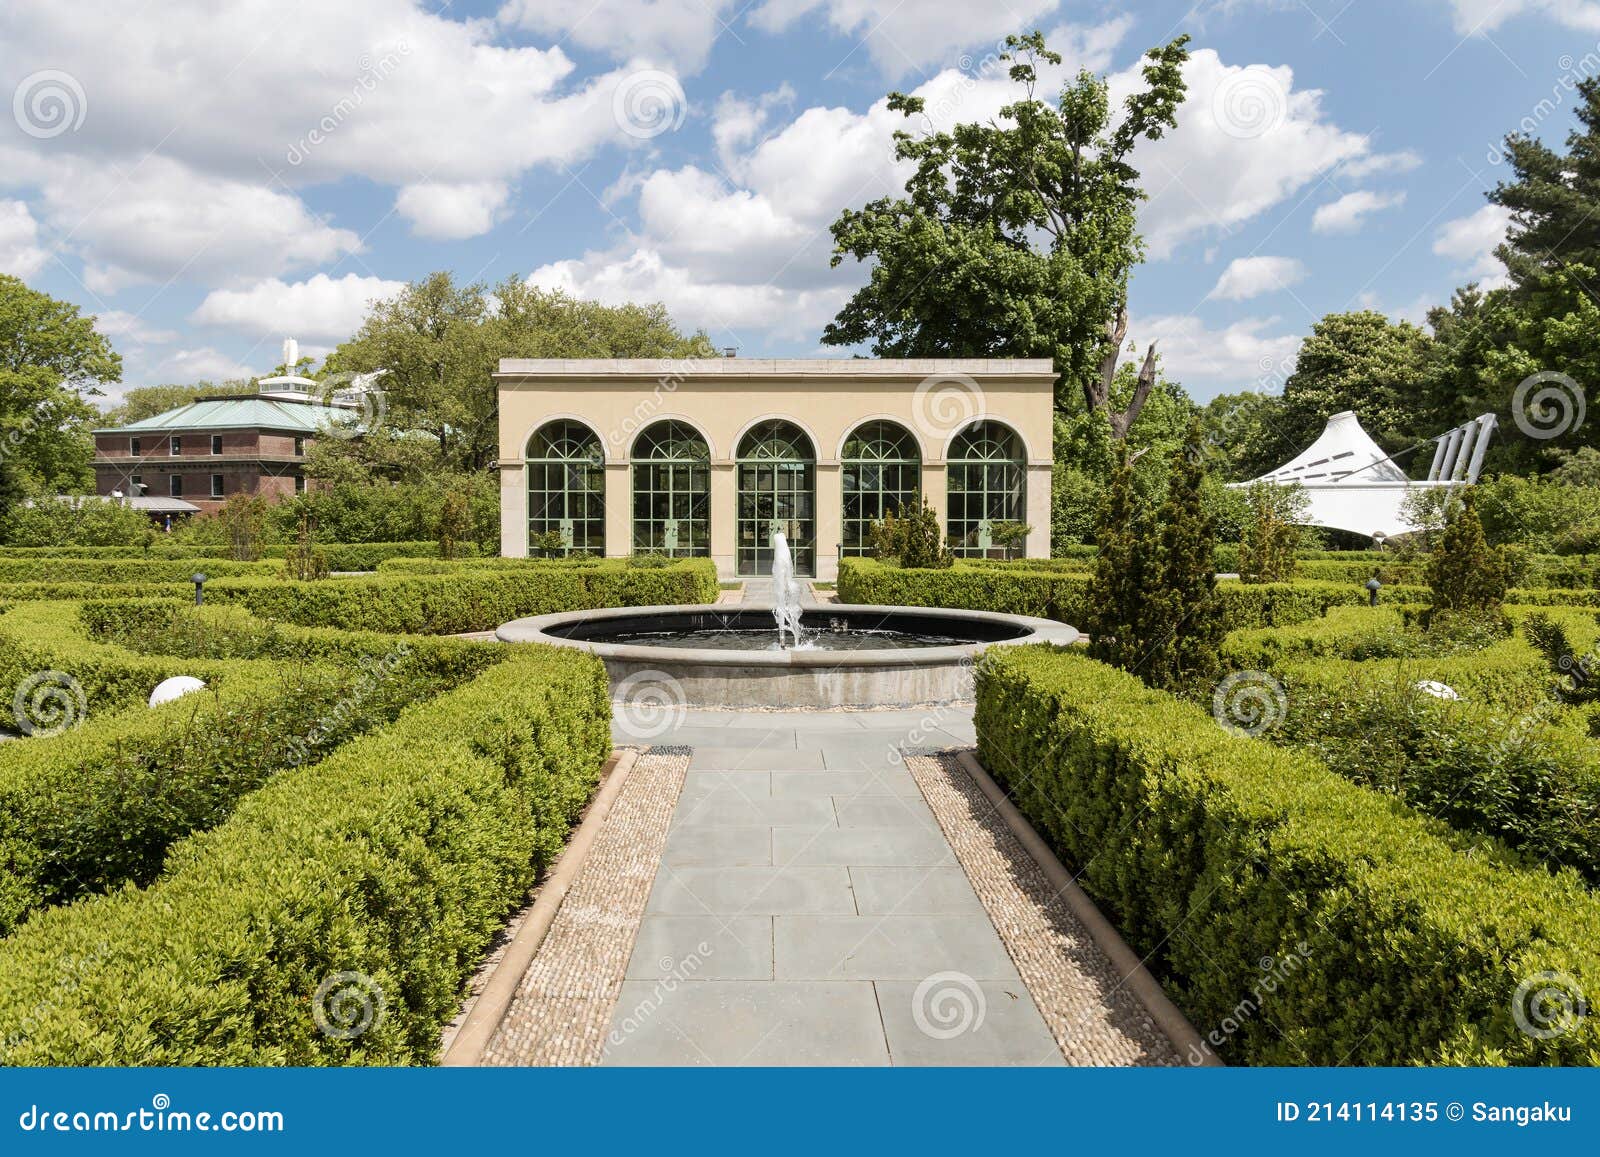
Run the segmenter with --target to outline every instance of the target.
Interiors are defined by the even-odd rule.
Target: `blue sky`
[[[1302,336],[1322,313],[1365,306],[1415,320],[1462,282],[1499,275],[1490,252],[1506,223],[1482,196],[1504,173],[1494,146],[1520,124],[1556,142],[1572,127],[1573,82],[1600,69],[1600,3],[1589,0],[1262,0],[1120,4],[950,0],[537,0],[439,5],[397,0],[129,3],[10,0],[0,12],[0,89],[12,94],[12,117],[0,119],[0,268],[99,317],[125,358],[125,386],[265,374],[287,335],[322,353],[358,325],[366,301],[440,267],[465,280],[523,277],[603,300],[664,300],[678,323],[752,356],[840,355],[818,346],[821,328],[864,275],[858,266],[829,270],[827,226],[840,209],[898,189],[882,96],[893,88],[924,92],[938,123],[989,117],[1009,95],[993,51],[1006,32],[1041,27],[1073,67],[1104,71],[1125,92],[1142,51],[1183,31],[1193,36],[1189,96],[1176,131],[1139,155],[1152,198],[1141,216],[1151,255],[1134,280],[1132,338],[1159,341],[1167,371],[1202,399],[1224,390],[1279,387]]]

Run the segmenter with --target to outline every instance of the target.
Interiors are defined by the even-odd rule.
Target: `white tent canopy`
[[[1408,513],[1408,501],[1414,494],[1476,482],[1495,422],[1494,414],[1484,415],[1438,437],[1428,481],[1413,481],[1366,433],[1352,410],[1330,416],[1320,437],[1295,459],[1253,481],[1281,485],[1299,484],[1308,500],[1304,523],[1371,536],[1393,537],[1425,528]]]

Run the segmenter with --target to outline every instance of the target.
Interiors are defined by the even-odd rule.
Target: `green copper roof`
[[[243,396],[200,400],[124,426],[95,430],[96,434],[158,434],[199,430],[258,428],[304,434],[314,434],[324,431],[339,412],[317,403],[288,401],[254,396]]]

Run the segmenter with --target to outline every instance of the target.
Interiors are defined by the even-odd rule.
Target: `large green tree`
[[[29,288],[17,278],[0,275],[0,493],[0,502],[12,503],[24,489],[79,490],[91,481],[89,466],[93,448],[88,434],[97,412],[87,399],[102,394],[101,387],[120,379],[121,361],[106,337],[95,330],[93,318],[81,316],[77,307]]]
[[[1146,54],[1142,84],[1114,111],[1105,79],[1083,71],[1050,102],[1037,95],[1040,66],[1062,62],[1037,32],[1006,40],[1010,79],[1020,88],[1020,98],[1002,109],[998,121],[917,135],[903,130],[895,133],[895,158],[915,165],[903,196],[879,198],[860,209],[846,209],[833,224],[834,266],[847,257],[872,264],[869,279],[824,330],[824,343],[842,346],[870,342],[875,355],[897,357],[1050,357],[1058,374],[1058,401],[1078,393],[1090,412],[1105,412],[1117,437],[1125,436],[1157,381],[1154,346],[1147,352],[1133,392],[1119,409],[1109,404],[1128,327],[1127,289],[1130,272],[1143,256],[1135,210],[1144,197],[1132,159],[1136,146],[1171,129],[1185,93],[1186,36]],[[888,106],[914,120],[925,113],[923,99],[892,92]]]
[[[517,278],[507,279],[491,289],[480,283],[460,285],[445,271],[411,284],[393,299],[376,302],[357,335],[334,351],[324,368],[325,374],[388,371],[379,383],[384,393],[388,425],[407,434],[425,433],[437,449],[437,467],[468,471],[484,469],[498,454],[498,390],[492,376],[501,357],[639,358],[713,356],[715,352],[704,334],[681,335],[661,305],[607,306],[536,288]],[[330,448],[327,453],[370,458],[386,445],[408,469],[416,464],[416,443],[392,434],[363,448],[347,442]]]
[[[1354,411],[1365,429],[1384,449],[1393,452],[1435,432],[1418,430],[1419,401],[1430,339],[1425,332],[1408,322],[1393,322],[1379,312],[1369,310],[1327,315],[1317,322],[1300,348],[1294,370],[1285,383],[1281,409],[1274,426],[1276,441],[1269,456],[1281,462],[1301,451],[1320,434],[1328,417],[1341,411]]]

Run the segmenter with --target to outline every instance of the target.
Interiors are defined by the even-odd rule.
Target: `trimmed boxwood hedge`
[[[600,661],[568,649],[507,647],[507,658],[468,685],[405,712],[393,726],[348,744],[320,764],[287,771],[244,799],[230,820],[173,848],[157,882],[41,912],[0,944],[0,1061],[23,1065],[295,1065],[428,1063],[435,1059],[440,1029],[457,1013],[464,986],[508,914],[560,848],[590,795],[610,747],[608,685]],[[350,1041],[319,1032],[313,1008],[320,987],[349,984],[383,1000],[367,1031]]]
[[[0,559],[80,558],[85,559],[145,559],[228,560],[229,556],[223,547],[207,548],[189,543],[157,542],[148,551],[139,546],[63,547],[0,547]],[[337,571],[356,571],[373,570],[382,560],[394,557],[437,558],[439,544],[435,541],[402,541],[382,543],[329,543],[317,545],[329,561],[330,569]],[[288,548],[285,544],[263,547],[261,553],[264,559],[283,559]],[[464,556],[474,556],[480,551],[476,543],[457,543],[457,550]]]
[[[653,568],[636,568],[616,560],[580,567],[559,563],[532,563],[520,568],[496,570],[465,569],[442,576],[373,576],[304,583],[245,579],[217,581],[206,586],[207,601],[239,603],[258,616],[301,625],[400,633],[444,634],[488,630],[514,618],[554,612],[609,607],[715,602],[718,588],[714,564],[701,558]]]
[[[187,582],[198,570],[210,577],[274,576],[283,573],[283,563],[274,561],[242,562],[220,559],[96,559],[48,557],[31,559],[0,558],[0,583],[110,583]]]
[[[1160,976],[1203,1036],[1217,1029],[1224,1058],[1256,1064],[1594,1064],[1600,1061],[1600,1018],[1588,1017],[1563,1034],[1540,1040],[1518,1031],[1511,1009],[1519,983],[1555,971],[1591,993],[1600,985],[1600,905],[1574,874],[1527,869],[1492,840],[1469,838],[1337,776],[1309,755],[1228,734],[1203,710],[1065,648],[993,648],[979,669],[977,719],[980,758]],[[1262,983],[1264,963],[1289,961],[1257,1014],[1241,1013]]]
[[[1084,623],[1091,576],[1081,573],[1024,569],[1023,563],[1006,566],[959,564],[943,570],[904,569],[865,559],[842,559],[837,587],[842,602],[984,610],[1050,618],[1071,624]],[[1328,584],[1295,583],[1254,585],[1223,581],[1218,588],[1228,629],[1302,622],[1319,617],[1331,606],[1365,604],[1368,595],[1360,587]]]

